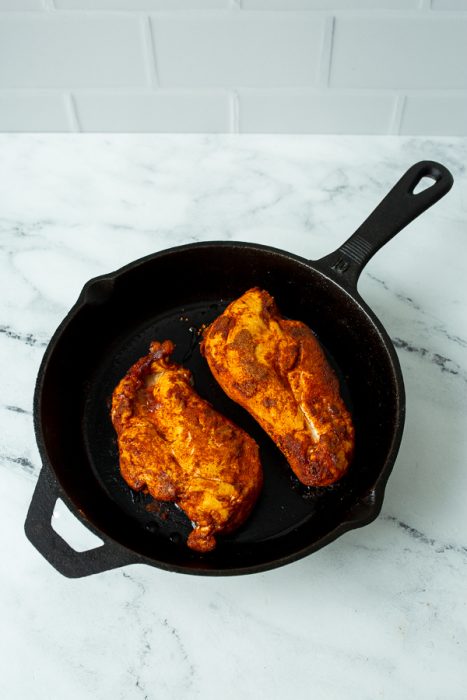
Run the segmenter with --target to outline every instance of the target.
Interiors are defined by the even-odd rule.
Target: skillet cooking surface
[[[298,481],[281,452],[247,412],[228,398],[212,376],[208,366],[199,349],[203,324],[208,324],[224,310],[228,302],[199,302],[192,305],[177,308],[160,316],[156,315],[130,332],[109,350],[108,361],[99,366],[90,382],[92,388],[84,407],[83,436],[90,465],[101,486],[112,501],[153,537],[169,539],[171,543],[184,547],[191,525],[186,515],[172,503],[155,501],[151,496],[130,489],[119,473],[117,439],[108,413],[113,389],[135,360],[147,353],[151,340],[171,339],[177,345],[172,359],[193,371],[196,391],[220,412],[230,418],[254,438],[259,443],[264,474],[264,486],[259,499],[250,517],[244,525],[233,534],[218,539],[218,548],[228,546],[228,542],[240,544],[258,543],[281,536],[308,521],[310,525],[325,510],[335,510],[334,503],[351,502],[353,495],[352,478],[346,477],[333,486],[322,488],[305,487]],[[339,376],[342,394],[350,409],[350,396],[345,379],[328,353],[328,358]]]

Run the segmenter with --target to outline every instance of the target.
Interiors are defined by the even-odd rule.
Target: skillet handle
[[[441,164],[433,161],[422,161],[413,165],[402,177],[365,221],[347,241],[335,251],[316,262],[338,278],[340,283],[355,287],[362,270],[374,254],[408,224],[444,196],[453,186],[453,178],[448,169]],[[414,195],[414,190],[424,177],[433,178],[434,184]]]
[[[25,522],[25,533],[32,544],[55,569],[68,578],[75,578],[87,576],[129,564],[141,562],[136,556],[121,546],[109,541],[93,549],[82,552],[77,552],[52,528],[51,521],[56,501],[61,495],[57,481],[44,466],[40,473]]]

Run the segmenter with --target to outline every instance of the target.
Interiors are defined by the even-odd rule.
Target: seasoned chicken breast
[[[155,499],[175,502],[189,516],[194,528],[188,538],[187,545],[198,552],[206,552],[215,548],[217,535],[230,532],[243,523],[248,516],[259,494],[262,484],[262,471],[257,443],[241,429],[216,411],[194,391],[190,371],[169,361],[174,345],[169,341],[151,343],[149,354],[134,364],[113,392],[111,416],[118,438],[121,474],[131,489],[148,491]]]
[[[283,452],[292,469],[303,484],[313,486],[329,485],[340,479],[348,468],[354,451],[354,430],[350,414],[340,396],[338,380],[312,331],[303,322],[284,319],[280,314],[272,297],[264,290],[253,288],[229,305],[226,309],[205,331],[201,349],[215,378],[229,397],[248,410]]]

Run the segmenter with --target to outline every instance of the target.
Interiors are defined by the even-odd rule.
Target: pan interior
[[[205,360],[200,353],[200,339],[202,327],[216,318],[226,306],[226,302],[209,302],[184,306],[150,319],[127,338],[123,339],[108,363],[100,367],[93,379],[94,390],[89,396],[84,410],[83,431],[88,457],[96,478],[108,496],[129,516],[137,519],[143,529],[173,541],[184,542],[191,528],[189,520],[174,504],[157,502],[151,497],[128,487],[118,472],[118,451],[116,437],[109,415],[112,390],[134,361],[146,353],[151,341],[170,338],[177,346],[171,359],[192,370],[197,392],[220,412],[230,418],[254,438],[259,443],[264,473],[264,485],[261,496],[248,522],[233,535],[224,538],[224,545],[228,542],[255,544],[283,535],[319,514],[320,509],[325,507],[326,495],[335,498],[339,491],[342,498],[346,487],[344,480],[334,487],[319,490],[302,487],[288,466],[282,454],[248,413],[228,398],[214,379]],[[340,375],[341,386],[349,404],[350,396],[344,378]],[[330,360],[339,373],[335,362]]]
[[[57,391],[54,399],[44,403],[63,427],[48,440],[52,452],[51,461],[62,485],[89,522],[116,540],[165,567],[186,570],[226,570],[259,565],[296,555],[331,532],[377,478],[390,448],[396,412],[395,382],[390,363],[377,329],[347,294],[298,259],[265,251],[232,247],[227,250],[180,251],[173,259],[156,258],[122,276],[89,290],[89,302],[61,338],[60,365],[54,364],[47,376],[62,384],[68,367],[67,399]],[[264,473],[264,488],[249,520],[233,534],[220,539],[215,552],[202,556],[188,550],[185,542],[191,527],[187,517],[173,504],[160,502],[130,489],[119,474],[117,444],[109,413],[112,390],[134,362],[147,352],[151,341],[170,339],[177,345],[172,359],[191,369],[197,392],[251,435],[259,444]],[[340,380],[342,395],[353,415],[357,437],[356,456],[348,474],[339,483],[327,488],[306,488],[299,483],[279,450],[246,411],[230,400],[214,380],[199,350],[200,330],[220,314],[229,301],[253,286],[260,286],[272,293],[284,315],[304,321],[316,332]],[[72,341],[79,342],[70,353]],[[69,421],[80,428],[74,431]]]

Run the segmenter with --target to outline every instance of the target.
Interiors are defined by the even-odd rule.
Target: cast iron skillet
[[[253,243],[213,242],[191,244],[165,250],[136,261],[115,272],[90,280],[51,340],[39,369],[34,402],[35,431],[43,465],[24,526],[28,538],[49,562],[66,577],[80,577],[136,562],[188,574],[225,575],[253,573],[281,566],[317,550],[345,532],[373,521],[380,512],[386,483],[397,454],[403,430],[405,406],[403,379],[395,350],[384,328],[357,292],[357,278],[374,253],[405,226],[448,192],[454,182],[449,171],[438,163],[427,161],[412,166],[352,237],[337,250],[316,262],[277,249]],[[119,475],[116,440],[109,416],[109,402],[113,388],[135,360],[146,353],[151,340],[168,338],[176,343],[175,361],[182,362],[193,371],[197,391],[254,437],[260,446],[265,479],[263,491],[250,519],[236,532],[220,540],[216,550],[203,556],[193,552],[184,544],[191,527],[186,517],[171,504],[161,504],[131,490]],[[248,414],[224,395],[199,352],[199,329],[220,314],[228,302],[255,285],[273,294],[283,315],[304,321],[316,332],[340,378],[343,396],[352,412],[356,430],[356,454],[347,476],[330,488],[305,488],[296,480],[281,453]],[[88,528],[103,540],[103,546],[77,553],[50,527],[54,506],[59,496]],[[424,176],[435,180],[430,187],[414,195],[413,191]]]

